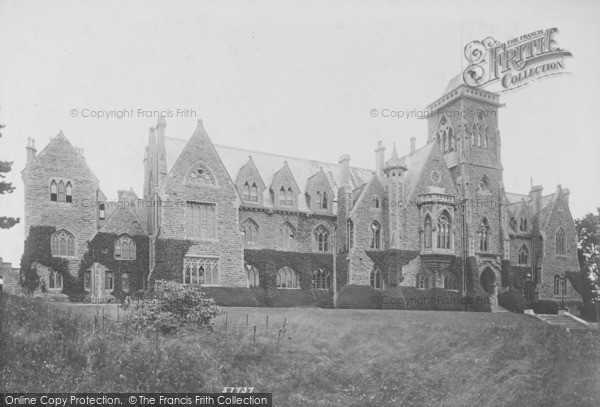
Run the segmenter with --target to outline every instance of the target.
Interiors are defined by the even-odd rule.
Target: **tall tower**
[[[389,234],[388,249],[400,249],[402,236],[400,235],[404,227],[404,213],[403,209],[404,197],[404,179],[407,168],[399,159],[395,144],[391,156],[383,168],[383,179],[388,201],[385,210],[384,218],[387,222],[386,228]]]
[[[499,95],[491,92],[466,86],[461,75],[451,80],[442,97],[428,106],[428,142],[438,142],[459,194],[461,234],[459,249],[463,256],[463,265],[469,263],[475,268],[474,263],[468,259],[476,259],[476,270],[471,270],[479,280],[483,288],[491,295],[495,295],[501,286],[501,261],[504,257],[504,242],[502,236],[502,225],[501,208],[504,196],[503,173],[500,151],[500,140],[498,128]]]

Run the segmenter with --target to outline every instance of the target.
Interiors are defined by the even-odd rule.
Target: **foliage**
[[[51,236],[55,231],[55,227],[45,226],[31,226],[25,243],[24,252],[21,258],[20,268],[20,281],[21,285],[27,292],[32,293],[39,287],[41,282],[33,263],[38,263],[47,267],[61,274],[63,281],[63,291],[67,291],[75,284],[68,270],[68,261],[62,258],[52,256],[50,244]]]
[[[597,214],[589,213],[581,219],[576,219],[575,224],[579,238],[578,247],[578,258],[581,269],[586,278],[583,279],[583,290],[582,295],[585,302],[589,302],[593,299],[600,300],[600,208],[597,208]]]
[[[498,302],[500,306],[512,312],[519,313],[523,313],[527,306],[527,302],[524,298],[519,291],[511,287],[507,290],[498,294]]]
[[[350,284],[343,287],[341,291],[339,292],[336,306],[340,309],[381,309],[382,291],[373,288],[369,286],[366,286]]]
[[[464,311],[466,305],[458,292],[441,288],[435,288],[424,290],[409,286],[399,286],[384,290],[382,297],[382,309],[411,310],[428,310],[451,311]]]
[[[0,216],[0,229],[8,229],[12,227],[16,224],[20,222],[20,218],[15,218],[3,216]],[[13,162],[0,161],[0,179],[4,179],[6,177],[5,174],[11,171]],[[11,183],[0,181],[0,195],[7,194],[14,192],[15,188]],[[0,124],[0,130],[6,126],[4,125]],[[0,137],[2,137],[2,133],[0,133]]]
[[[466,282],[467,290],[466,294],[463,298],[463,302],[467,305],[465,305],[467,311],[478,312],[491,312],[491,300],[487,292],[482,287],[478,278],[476,278],[477,268],[477,262],[475,257],[468,257],[467,262]]]
[[[533,311],[537,314],[552,314],[557,315],[559,307],[557,303],[551,300],[536,300],[532,305]]]
[[[265,290],[259,287],[246,288],[242,287],[201,287],[208,297],[213,298],[217,306],[240,307],[266,307]]]
[[[172,281],[156,280],[153,293],[149,298],[135,301],[127,297],[124,302],[124,307],[127,312],[126,317],[135,327],[144,330],[151,328],[159,329],[163,331],[173,332],[183,327],[190,327],[210,325],[213,318],[217,316],[220,310],[213,299],[207,297],[200,287],[191,285],[186,285]]]
[[[419,255],[419,251],[414,251],[394,249],[390,249],[386,250],[365,250],[365,252],[374,263],[380,270],[382,274],[382,278],[385,283],[385,287],[393,287],[397,286],[402,282],[403,278],[399,269],[398,270],[398,265],[405,265],[415,258]]]
[[[598,308],[600,308],[600,304],[589,303],[579,304],[578,308],[581,318],[589,322],[598,322]]]

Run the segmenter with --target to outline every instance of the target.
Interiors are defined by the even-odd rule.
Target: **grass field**
[[[227,308],[227,335],[222,325],[218,330],[222,334],[210,333],[158,338],[129,333],[125,339],[122,326],[107,325],[106,333],[92,332],[91,323],[95,307],[49,304],[3,295],[0,304],[1,322],[0,391],[127,391],[178,392],[221,391],[224,386],[254,386],[255,391],[272,392],[275,406],[504,406],[600,405],[600,339],[596,333],[571,334],[526,315],[417,311]],[[265,336],[267,314],[269,318],[269,337]],[[259,334],[255,344],[253,334],[254,324]],[[114,306],[104,315],[116,316]],[[285,319],[285,338],[279,333]],[[224,324],[226,315],[220,315],[217,323]]]

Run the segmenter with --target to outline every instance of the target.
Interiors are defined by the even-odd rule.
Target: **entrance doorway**
[[[480,278],[480,282],[482,287],[489,295],[495,295],[496,279],[495,274],[490,267],[486,267],[481,274]]]

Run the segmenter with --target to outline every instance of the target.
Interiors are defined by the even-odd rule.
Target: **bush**
[[[265,290],[259,287],[248,288],[242,287],[203,287],[203,290],[209,298],[213,298],[217,306],[236,307],[262,307],[266,306],[265,296],[266,296]]]
[[[273,307],[307,307],[332,308],[332,298],[329,291],[317,290],[275,290],[269,299],[268,306]]]
[[[337,303],[337,308],[344,309],[381,309],[382,291],[373,288],[369,286],[355,285],[351,284],[343,287],[338,294]]]
[[[538,300],[532,304],[533,311],[537,314],[558,314],[558,310],[559,308],[557,303],[551,300]]]
[[[435,288],[427,290],[418,289],[411,286],[401,286],[384,290],[382,297],[382,309],[411,310],[430,310],[453,311],[462,311],[466,308],[459,293],[455,291],[447,290],[440,288]]]
[[[513,288],[509,288],[508,290],[503,292],[498,295],[498,304],[508,310],[515,313],[523,313],[527,306],[527,302],[524,298],[519,291]]]
[[[491,300],[489,296],[481,286],[478,282],[474,284],[474,288],[467,291],[466,295],[461,300],[465,305],[466,311],[477,312],[491,312]]]
[[[153,327],[168,332],[173,332],[184,326],[210,325],[212,319],[219,313],[219,309],[212,298],[207,298],[204,292],[197,286],[187,285],[170,281],[156,280],[153,294],[146,299],[133,301],[128,296],[123,304],[126,311],[126,318],[137,328],[145,330]]]
[[[597,309],[595,304],[593,303],[585,303],[580,305],[576,308],[579,310],[581,318],[589,322],[597,322]]]

